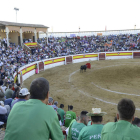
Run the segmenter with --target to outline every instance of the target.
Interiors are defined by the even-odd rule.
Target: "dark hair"
[[[135,111],[135,106],[132,100],[128,99],[123,99],[119,101],[117,108],[121,119],[126,120],[131,120],[133,118]]]
[[[23,96],[18,95],[19,98],[21,99],[25,99],[27,95]]]
[[[3,84],[3,80],[0,79],[0,86],[4,85]]]
[[[15,86],[15,92],[16,92],[21,89],[17,86],[16,88]]]
[[[117,122],[117,117],[115,115],[114,122]]]
[[[71,104],[69,107],[70,110],[73,110],[73,106]]]
[[[64,108],[64,104],[60,104],[60,108]]]
[[[87,116],[85,115],[89,112],[85,111],[82,111],[80,115],[81,116]]]
[[[133,125],[137,125],[139,128],[140,124],[140,118],[135,118],[133,122],[132,123]]]
[[[59,122],[61,120],[61,116],[58,114],[57,113],[58,117]]]
[[[32,81],[31,85],[30,86],[30,91],[31,97],[29,98],[33,99],[36,99],[45,100],[46,97],[48,93],[49,89],[49,83],[45,78],[39,77],[41,78],[38,78]]]
[[[102,116],[91,116],[92,123],[93,122],[97,122],[95,123],[99,122],[102,122]]]
[[[82,111],[80,114],[80,118],[82,121],[84,117],[88,115],[85,115],[89,112],[86,111]]]
[[[9,89],[13,87],[10,83],[9,85]]]
[[[17,86],[20,86],[20,83],[18,83]]]

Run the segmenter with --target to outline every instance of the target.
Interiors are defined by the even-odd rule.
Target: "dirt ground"
[[[49,96],[53,97],[56,102],[57,100],[60,106],[62,102],[65,106],[64,110],[67,111],[68,105],[74,105],[74,111],[78,115],[84,110],[91,111],[92,108],[100,108],[108,114],[104,116],[104,123],[111,121],[114,121],[114,118],[117,112],[117,108],[116,104],[118,103],[120,99],[125,98],[129,98],[133,100],[137,108],[136,112],[136,116],[140,117],[140,101],[139,103],[140,97],[140,59],[128,59],[126,60],[121,60],[91,61],[91,69],[87,69],[87,72],[80,73],[79,69],[81,65],[86,64],[86,62],[61,66],[46,70],[40,73],[29,78],[25,81],[23,86],[29,88],[31,83],[35,78],[40,77],[44,77],[49,81],[50,85],[50,94]]]

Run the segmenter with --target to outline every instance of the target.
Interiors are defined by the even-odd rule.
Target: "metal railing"
[[[70,37],[72,33],[73,34],[76,36],[81,36],[79,37],[86,36],[90,36],[94,35],[97,36],[99,34],[104,35],[102,36],[108,35],[112,35],[127,34],[135,34],[140,33],[140,29],[127,29],[123,30],[114,30],[100,31],[87,31],[73,32],[50,32],[48,33],[48,37],[67,37],[65,36]],[[45,37],[46,37],[46,34],[41,33],[40,36],[40,38]]]

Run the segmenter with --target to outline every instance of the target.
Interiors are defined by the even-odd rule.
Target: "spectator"
[[[44,78],[36,78],[31,84],[30,88],[30,92],[31,96],[29,100],[25,102],[21,102],[17,103],[11,111],[9,116],[8,118],[6,131],[4,140],[30,140],[49,140],[49,138],[53,140],[63,140],[63,136],[58,119],[58,117],[56,113],[52,107],[47,105],[48,101],[49,91],[49,82]]]
[[[86,126],[88,122],[88,116],[85,114],[89,113],[86,111],[82,111],[80,115],[80,120],[78,121],[74,121],[72,122],[74,123],[70,124],[68,133],[67,140],[78,140],[79,134],[82,129],[82,128]]]
[[[9,90],[8,88],[5,92],[6,99],[11,98],[12,98],[13,92],[11,83],[9,86]]]
[[[17,97],[18,97],[18,96],[20,89],[17,85],[15,88],[14,94],[13,92],[12,99],[13,99]]]
[[[8,117],[7,113],[7,109],[6,108],[2,102],[0,102],[0,122],[2,122],[6,123],[7,121],[7,117]]]
[[[73,106],[72,105],[68,108],[70,108],[70,110],[66,112],[65,125],[65,127],[69,127],[70,124],[73,119],[76,119],[76,115],[74,111],[73,113]]]
[[[134,122],[133,120],[132,124],[137,126],[140,127],[140,118],[135,117]]]
[[[12,98],[6,99],[5,99],[4,95],[5,97],[4,93],[0,92],[0,101],[3,101],[4,103],[4,105],[9,105],[10,108],[11,106]]]
[[[53,107],[56,112],[58,108],[58,106],[57,108],[58,102],[56,101],[55,100],[54,105],[51,106]]]
[[[4,93],[5,93],[6,90],[8,86],[8,82],[5,80],[3,85],[1,87]]]
[[[100,140],[101,138],[101,133],[103,126],[101,123],[102,123],[103,119],[103,115],[107,114],[105,112],[101,112],[101,108],[92,108],[92,112],[87,114],[87,116],[90,116],[92,121],[92,125],[85,127],[82,129],[79,135],[78,140],[86,140],[91,139]]]
[[[48,101],[48,105],[53,105],[53,98],[51,97],[49,97]]]
[[[64,109],[63,111],[64,105],[62,104],[60,104],[60,108],[57,109],[58,114],[60,115],[62,124],[64,124],[64,118],[65,114]]]
[[[13,102],[11,106],[11,110],[14,105],[15,104],[18,102],[23,101],[25,101],[29,99],[29,94],[31,93],[29,93],[27,88],[24,88],[20,90],[19,95],[19,99],[18,99],[14,101]],[[18,86],[18,88],[19,88],[19,87]]]
[[[60,126],[62,126],[61,117],[59,114],[57,114]]]
[[[102,131],[102,136],[101,134],[102,140],[127,140],[125,139],[134,140],[139,140],[140,138],[140,129],[136,126],[132,125],[132,121],[134,120],[135,108],[135,106],[132,100],[128,99],[123,99],[119,101],[117,108],[118,109],[117,118],[118,122],[113,122],[107,123],[104,127]]]

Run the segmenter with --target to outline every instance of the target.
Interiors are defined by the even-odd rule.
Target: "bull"
[[[86,73],[87,65],[81,65],[80,70],[80,72],[83,72],[83,69]]]

